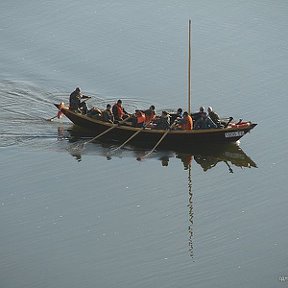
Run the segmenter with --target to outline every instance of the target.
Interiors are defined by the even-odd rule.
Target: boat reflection
[[[217,149],[209,149],[193,150],[189,152],[165,151],[166,150],[156,151],[150,155],[147,159],[157,159],[161,162],[161,166],[165,167],[169,166],[170,159],[178,159],[182,162],[184,170],[188,170],[192,162],[196,163],[206,172],[211,169],[216,167],[218,163],[223,163],[227,166],[227,170],[230,174],[234,172],[234,167],[249,168],[257,168],[256,164],[237,144],[229,144]],[[138,160],[141,160],[149,150],[140,150],[130,146],[123,148],[115,153],[110,153],[117,146],[100,142],[86,145],[85,149],[81,149],[81,144],[74,146],[73,141],[67,149],[72,156],[78,161],[81,162],[83,154],[94,155],[104,157],[108,160],[115,158],[133,157]]]
[[[256,163],[235,143],[231,143],[224,145],[210,145],[199,147],[192,147],[191,149],[183,151],[184,150],[179,151],[157,150],[144,159],[156,159],[160,160],[163,167],[169,166],[169,160],[172,158],[180,159],[184,166],[184,170],[188,170],[194,157],[194,162],[200,165],[204,172],[206,172],[215,167],[219,163],[225,163],[230,174],[234,172],[233,168],[236,167],[246,168],[257,167]],[[134,157],[138,160],[142,160],[149,151],[149,150],[142,148],[138,148],[130,146],[125,146],[117,151],[118,143],[107,143],[99,141],[96,143],[85,145],[85,149],[81,149],[81,143],[85,143],[85,138],[80,137],[84,135],[79,135],[79,131],[74,127],[67,132],[70,132],[68,137],[70,145],[67,149],[74,158],[78,161],[82,161],[82,154],[87,154],[103,156],[110,160],[114,158]],[[59,137],[63,136],[63,131],[58,130]],[[112,151],[116,149],[117,153]]]
[[[169,166],[170,159],[178,159],[182,162],[184,170],[187,170],[188,208],[188,217],[189,221],[188,232],[188,238],[189,256],[193,259],[193,216],[194,218],[193,205],[192,178],[192,162],[197,164],[206,172],[215,167],[220,163],[225,163],[228,173],[234,173],[234,167],[247,168],[257,168],[256,163],[236,144],[227,144],[227,145],[203,147],[190,149],[189,151],[156,151],[150,155],[147,159],[156,159],[161,162],[161,166],[165,167]],[[96,143],[86,145],[84,150],[78,148],[80,147],[74,144],[79,142],[79,138],[70,137],[68,151],[77,161],[81,161],[83,154],[95,155],[104,157],[108,160],[115,158],[133,157],[138,160],[143,158],[149,151],[129,146],[118,150],[117,153],[110,153],[119,146],[116,145],[98,142]]]

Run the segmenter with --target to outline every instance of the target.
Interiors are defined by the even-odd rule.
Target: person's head
[[[212,112],[213,111],[211,106],[210,105],[207,109],[208,113]]]
[[[183,117],[188,117],[188,112],[186,110],[183,114]]]
[[[177,114],[181,114],[183,112],[182,108],[178,108],[177,113]]]
[[[154,111],[155,110],[155,106],[153,105],[152,105],[149,107],[151,108],[149,109]]]
[[[204,106],[201,106],[199,109],[200,112],[204,112],[205,108]]]
[[[117,102],[118,105],[122,105],[122,100],[119,99]]]
[[[80,88],[78,86],[75,90],[76,92],[80,92]]]
[[[111,109],[111,105],[109,104],[107,104],[106,109],[110,110]]]

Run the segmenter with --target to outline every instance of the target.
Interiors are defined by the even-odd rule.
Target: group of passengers
[[[211,107],[208,107],[207,112],[205,112],[205,109],[202,105],[199,110],[199,112],[193,113],[192,116],[194,120],[194,125],[195,129],[203,129],[216,128],[220,128],[222,127],[219,115],[214,111],[213,111]]]
[[[200,107],[199,111],[190,115],[186,110],[183,114],[183,111],[180,107],[176,113],[169,113],[166,111],[162,111],[161,115],[156,115],[155,106],[151,105],[148,110],[135,110],[135,113],[131,114],[127,113],[123,107],[120,99],[112,106],[108,103],[104,111],[94,107],[88,111],[85,101],[80,100],[91,98],[83,95],[78,87],[70,94],[69,105],[69,109],[85,114],[89,116],[106,122],[117,123],[124,121],[131,124],[131,126],[139,128],[146,128],[166,130],[169,129],[186,130],[199,129],[220,128],[222,127],[220,119],[217,113],[213,111],[209,106],[206,113],[204,107]]]

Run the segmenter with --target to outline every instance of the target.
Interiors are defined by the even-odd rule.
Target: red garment
[[[146,118],[145,113],[144,113],[140,111],[136,113],[137,120],[137,124],[140,124],[145,122],[146,120]]]
[[[117,120],[117,118],[119,119],[123,119],[123,117],[125,114],[123,107],[122,108],[121,104],[116,104],[118,103],[114,104],[113,108],[112,109],[114,116]]]
[[[184,121],[185,122],[181,125],[181,129],[184,130],[192,130],[193,128],[193,121],[191,116],[189,115],[187,116],[183,119]]]

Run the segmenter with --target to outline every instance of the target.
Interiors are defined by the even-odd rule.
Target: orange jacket
[[[181,129],[184,130],[192,130],[193,128],[193,121],[191,116],[189,115],[184,118],[183,119],[184,121],[182,125],[181,123]]]
[[[113,114],[116,119],[123,119],[123,117],[125,114],[123,107],[120,104],[119,106],[116,102],[116,104],[114,104],[112,108]]]
[[[136,115],[137,119],[137,124],[140,124],[145,122],[146,118],[145,113],[144,113],[140,111],[139,112],[138,111]]]

